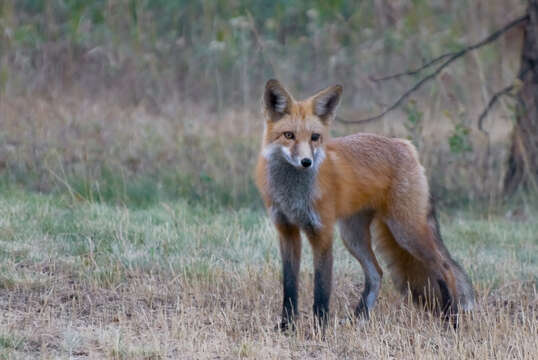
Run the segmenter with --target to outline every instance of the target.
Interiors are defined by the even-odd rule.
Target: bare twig
[[[515,85],[511,85],[504,88],[497,92],[493,95],[488,103],[488,104],[479,117],[478,122],[478,129],[482,132],[486,134],[488,133],[486,129],[485,131],[482,126],[483,121],[493,106],[498,100],[500,97],[509,93],[513,90],[514,86]]]
[[[368,118],[350,121],[339,118],[337,120],[344,123],[365,123],[377,120],[381,118],[389,112],[400,106],[403,102],[406,99],[414,92],[420,88],[427,82],[435,78],[447,66],[470,51],[477,49],[495,40],[504,33],[510,29],[528,20],[530,15],[526,14],[512,21],[500,29],[494,32],[484,39],[479,42],[458,51],[452,53],[448,53],[441,56],[438,61],[447,57],[449,58],[441,64],[435,71],[420,80],[397,99],[394,103],[379,114]]]
[[[479,117],[478,122],[478,129],[485,134],[489,133],[483,129],[482,124],[484,119],[487,115],[493,106],[498,101],[501,96],[508,95],[514,97],[512,91],[516,92],[518,90],[514,82],[514,84],[505,87],[494,94],[493,95],[488,103],[488,104]],[[520,80],[533,68],[529,68],[519,74],[518,78]],[[520,100],[518,100],[520,104],[525,104]]]
[[[382,77],[378,78],[371,78],[373,81],[378,82],[387,80],[394,79],[404,76],[410,76],[415,75],[432,66],[437,63],[441,60],[446,58],[454,54],[453,52],[449,52],[451,53],[446,53],[435,58],[425,63],[420,67],[413,70],[411,70]]]
[[[274,74],[276,78],[280,78],[278,76],[277,68],[271,58],[268,54],[263,43],[261,39],[261,37],[257,29],[256,24],[251,12],[247,10],[246,12],[250,26],[251,29],[255,37],[256,41],[259,46],[261,50],[262,55],[269,63]]]
[[[482,123],[495,103],[501,98],[501,96],[510,94],[510,92],[514,89],[514,85],[510,85],[506,87],[505,88],[498,91],[494,94],[493,95],[489,101],[488,104],[484,110],[480,115],[478,119],[478,130],[482,131],[485,134],[489,133],[488,132],[482,128]]]

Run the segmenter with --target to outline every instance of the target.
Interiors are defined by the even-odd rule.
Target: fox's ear
[[[263,99],[264,103],[264,107],[268,115],[271,120],[276,121],[280,119],[284,114],[288,113],[292,102],[292,98],[283,86],[276,79],[271,79],[266,83],[264,96]]]
[[[313,110],[314,114],[324,121],[327,121],[333,117],[335,113],[336,107],[338,106],[343,89],[342,85],[334,85],[323,90],[313,96]]]

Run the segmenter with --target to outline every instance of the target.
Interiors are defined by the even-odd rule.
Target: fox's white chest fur
[[[272,201],[272,205],[271,214],[276,222],[293,224],[298,226],[305,230],[314,231],[322,226],[319,216],[313,206],[313,201],[316,195],[316,180],[317,170],[315,167],[308,169],[301,169],[294,166],[285,159],[280,151],[274,151],[268,158],[267,169],[269,193]]]

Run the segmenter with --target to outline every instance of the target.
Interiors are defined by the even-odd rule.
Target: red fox
[[[394,282],[401,292],[410,289],[414,300],[438,304],[435,308],[452,315],[459,310],[470,311],[474,303],[474,291],[471,283],[464,271],[452,258],[442,241],[424,169],[419,162],[416,149],[409,141],[362,133],[330,139],[329,128],[344,89],[339,85],[329,87],[302,101],[296,101],[277,80],[268,80],[263,98],[265,119],[262,147],[256,169],[256,183],[279,236],[282,265],[283,298],[281,328],[288,328],[297,313],[298,281],[301,252],[301,230],[305,233],[313,249],[314,267],[314,315],[323,325],[327,319],[331,289],[333,260],[332,251],[334,224],[338,222],[341,237],[346,247],[362,266],[365,276],[365,286],[354,314],[367,318],[377,299],[382,277],[382,270],[371,247],[374,243],[386,261]]]

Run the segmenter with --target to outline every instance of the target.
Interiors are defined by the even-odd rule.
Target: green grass
[[[32,190],[43,187],[43,182],[49,183],[45,187],[48,193],[52,193],[56,195],[70,195],[73,199],[95,203],[105,203],[111,205],[120,205],[132,208],[145,208],[153,206],[163,201],[175,201],[182,200],[192,204],[203,205],[207,208],[213,208],[222,206],[243,207],[256,207],[261,208],[262,204],[252,180],[248,181],[239,194],[232,194],[231,187],[218,183],[206,174],[201,173],[196,176],[169,169],[152,174],[148,173],[137,174],[127,173],[122,167],[114,168],[101,165],[94,175],[85,177],[80,174],[59,175],[50,171],[43,171],[39,173],[25,169],[12,169],[8,172],[0,172],[0,192],[10,192],[16,182],[21,188]]]
[[[0,323],[0,358],[36,356],[37,352],[45,351],[47,357],[79,356],[121,358],[174,358],[175,351],[182,349],[197,358],[196,354],[208,347],[232,357],[270,357],[258,346],[274,336],[267,325],[277,317],[280,298],[279,275],[279,254],[275,233],[264,211],[259,208],[242,208],[236,209],[198,204],[179,199],[127,207],[104,202],[77,201],[67,194],[44,195],[13,188],[4,188],[0,196],[0,313],[7,315]],[[536,323],[536,288],[538,284],[538,213],[530,206],[523,210],[524,218],[516,220],[507,218],[504,210],[489,216],[467,210],[441,212],[443,237],[453,255],[470,274],[484,306],[492,306],[493,325],[518,327],[515,323],[495,318],[497,304],[512,304],[525,299],[530,323],[519,328],[523,337]],[[336,247],[334,304],[336,316],[341,318],[355,301],[357,295],[352,285],[363,281],[361,268],[338,241]],[[310,303],[312,261],[309,246],[304,246],[302,303]],[[169,343],[163,344],[156,335],[175,315],[194,327],[175,328],[176,335],[167,334]],[[379,307],[391,309],[398,300],[386,275]],[[285,345],[283,355],[298,351],[298,358],[312,341],[307,338]],[[335,328],[335,337],[325,350],[334,355],[343,349],[337,334],[345,329]],[[236,348],[215,342],[212,331],[239,341]],[[363,349],[368,354],[384,354],[388,345],[381,341]],[[394,318],[387,314],[386,328],[369,329],[374,333],[390,331]],[[246,312],[252,314],[259,313],[261,317],[253,323],[237,316]],[[499,351],[508,351],[508,345],[500,340],[492,345]],[[177,334],[189,335],[192,330],[200,337],[187,342]],[[212,323],[212,329],[185,316],[189,313],[196,318]],[[476,330],[479,338],[495,337],[486,329]],[[383,317],[390,310],[379,310],[372,323]],[[41,325],[28,322],[36,313]],[[278,335],[275,341],[282,345],[288,341]],[[149,333],[141,335],[137,328],[145,328]],[[222,316],[226,318],[221,327],[216,326]],[[419,316],[399,313],[393,317]],[[44,315],[54,318],[47,323]],[[513,311],[506,310],[508,319]],[[40,326],[51,326],[44,331]],[[457,341],[446,346],[457,346]],[[53,334],[47,339],[47,330]]]
[[[4,195],[0,201],[0,237],[2,266],[14,266],[23,261],[40,262],[52,259],[68,264],[76,271],[82,274],[89,270],[91,275],[100,278],[107,267],[117,265],[121,275],[131,269],[192,272],[196,269],[266,261],[277,256],[276,248],[267,236],[267,221],[260,210],[252,211],[247,208],[235,211],[226,208],[214,209],[179,200],[173,203],[162,202],[133,208],[88,201],[73,202],[69,196],[42,195],[15,190]],[[4,278],[4,285],[12,283]],[[16,273],[4,272],[14,277]]]
[[[116,206],[106,203],[83,201],[75,202],[68,196],[43,195],[15,189],[3,192],[0,202],[0,257],[4,266],[26,261],[39,262],[51,259],[71,264],[82,273],[91,268],[102,268],[116,263],[120,269],[157,269],[161,271],[192,272],[194,268],[224,268],[251,265],[275,265],[280,260],[274,232],[263,209],[215,207],[194,204],[189,201],[157,202],[137,207]],[[528,214],[525,222],[511,221],[499,216],[489,221],[467,211],[443,215],[442,231],[446,243],[455,256],[470,272],[471,276],[482,282],[497,282],[508,279],[535,279],[538,269],[538,222],[534,213]],[[336,266],[354,267],[354,263],[338,241],[337,252],[342,254]],[[81,260],[90,258],[90,262]]]

